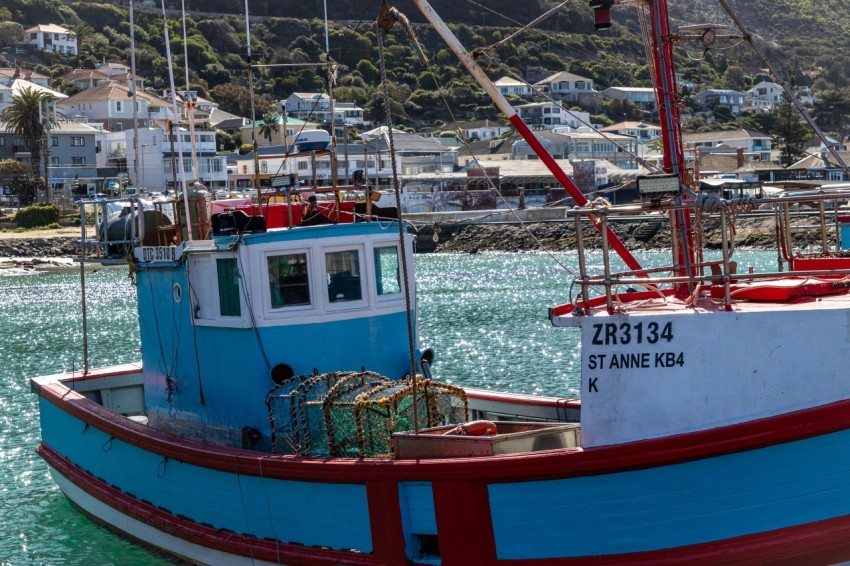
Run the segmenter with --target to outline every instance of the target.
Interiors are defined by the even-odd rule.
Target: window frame
[[[269,250],[260,254],[262,268],[268,270],[269,260],[274,257],[300,255],[305,255],[308,279],[307,284],[311,302],[307,304],[285,305],[276,308],[272,304],[272,292],[269,283],[263,284],[262,301],[262,309],[265,317],[270,319],[296,317],[312,314],[319,312],[318,304],[320,300],[317,294],[317,284],[315,280],[315,271],[313,267],[314,258],[310,248],[306,247],[297,248]]]
[[[368,273],[373,270],[369,268],[369,260],[366,255],[366,246],[361,243],[346,243],[346,244],[326,246],[321,247],[321,268],[323,284],[322,289],[326,312],[331,313],[342,311],[359,310],[369,308],[370,298],[375,292],[375,288],[370,282],[371,278]],[[344,252],[347,251],[356,251],[358,255],[358,260],[360,295],[360,299],[336,301],[331,301],[329,296],[330,274],[328,270],[327,261],[328,254]]]

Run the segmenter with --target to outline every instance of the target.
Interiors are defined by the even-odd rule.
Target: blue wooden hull
[[[210,529],[209,539],[234,556],[263,556],[272,540],[285,563],[347,563],[404,564],[430,560],[422,550],[438,540],[440,554],[429,558],[443,564],[552,563],[595,561],[600,563],[677,561],[687,559],[750,562],[802,556],[843,557],[850,546],[850,430],[845,403],[718,430],[606,448],[558,450],[512,456],[421,461],[387,460],[310,459],[271,455],[188,442],[132,422],[57,384],[41,386],[42,456],[71,481],[89,487],[104,502],[161,528]]]

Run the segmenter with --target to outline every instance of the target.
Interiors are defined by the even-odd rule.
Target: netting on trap
[[[393,433],[414,430],[413,379],[379,384],[367,390],[350,390],[333,397],[329,395],[323,405],[324,420],[327,431],[327,444],[329,455],[345,457],[390,456],[392,451],[390,441]],[[468,400],[463,389],[416,376],[418,428],[425,428],[468,421]]]
[[[388,379],[373,372],[337,372],[317,375],[295,376],[276,386],[267,396],[266,401],[271,428],[272,453],[285,454],[327,456],[328,452],[326,427],[323,419],[322,405],[329,392],[339,385],[338,390],[347,390],[358,386],[370,388],[377,384],[389,382]]]

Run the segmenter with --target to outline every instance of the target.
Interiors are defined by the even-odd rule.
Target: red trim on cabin
[[[188,440],[149,428],[110,411],[59,383],[51,383],[40,387],[39,395],[69,414],[115,438],[151,452],[199,466],[238,474],[311,481],[358,483],[383,480],[400,481],[467,480],[489,482],[526,481],[605,474],[672,464],[750,450],[850,429],[850,399],[776,416],[700,431],[667,437],[585,449],[565,449],[477,458],[460,458],[427,460],[327,459],[275,455],[217,446]]]
[[[496,562],[495,539],[490,506],[488,487],[485,483],[473,481],[437,481],[432,484],[436,522],[439,540],[441,564],[448,566],[456,565],[489,564]]]
[[[409,563],[406,557],[406,545],[402,523],[399,490],[397,482],[392,481],[366,482],[373,551],[376,562],[385,566],[405,566]]]
[[[231,554],[276,563],[299,565],[341,564],[370,566],[381,563],[374,555],[300,546],[251,537],[197,523],[169,512],[114,488],[75,465],[43,442],[36,450],[43,459],[71,482],[91,496],[123,514],[182,540]]]

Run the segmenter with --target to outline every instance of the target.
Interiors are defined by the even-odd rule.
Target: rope
[[[399,14],[396,10],[390,9],[387,0],[383,0],[379,17],[376,23],[376,33],[378,42],[383,102],[385,107],[387,134],[391,158],[394,192],[396,197],[399,240],[402,263],[402,273],[405,292],[404,292],[408,337],[410,372],[411,377],[416,374],[414,325],[412,320],[410,290],[407,255],[404,237],[405,233],[401,203],[401,195],[393,136],[392,111],[390,101],[385,59],[384,35],[388,32],[387,24],[392,25],[390,18],[394,18]],[[417,391],[415,381],[412,392],[414,409],[415,432],[418,433]]]
[[[554,14],[571,1],[569,0],[565,0],[565,1],[554,7],[531,22],[523,26],[513,33],[504,38],[503,39],[484,48],[480,51],[473,51],[473,58],[477,58],[480,53],[495,50],[525,31],[534,27]]]

